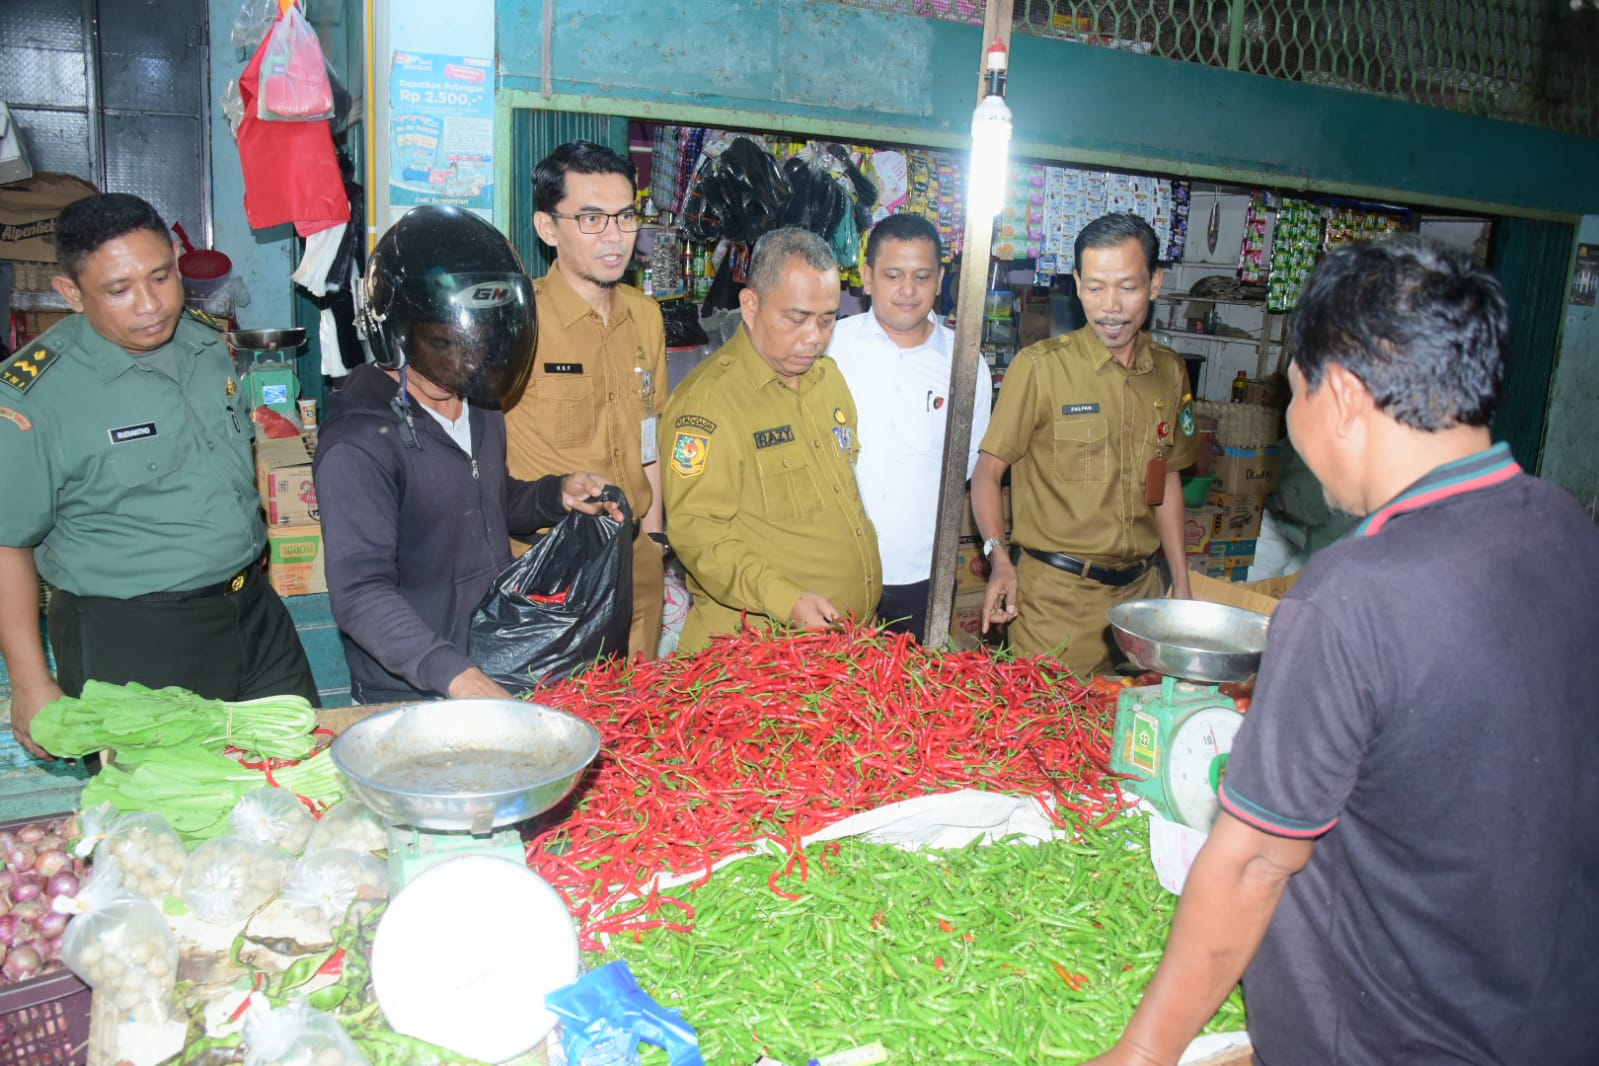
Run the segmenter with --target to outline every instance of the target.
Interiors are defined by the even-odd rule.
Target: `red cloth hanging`
[[[336,155],[329,121],[264,121],[256,116],[260,69],[267,44],[263,42],[239,79],[244,114],[238,127],[237,138],[245,186],[244,207],[250,227],[259,230],[291,221],[301,238],[349,221],[350,209]]]

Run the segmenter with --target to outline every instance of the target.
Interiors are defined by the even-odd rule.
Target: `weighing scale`
[[[492,855],[526,867],[525,846],[513,826],[558,804],[572,789],[599,751],[599,733],[586,721],[556,709],[516,700],[468,699],[404,705],[372,715],[349,726],[335,739],[330,752],[352,795],[369,807],[386,823],[391,897],[428,867],[462,855]]]
[[[290,328],[232,331],[225,334],[225,339],[235,356],[236,367],[241,375],[250,407],[267,407],[288,418],[296,418],[300,384],[295,364],[275,357],[257,362],[259,356],[295,349],[306,341],[305,328]]]
[[[1235,735],[1244,720],[1232,699],[1221,694],[1216,686],[1189,683],[1168,675],[1159,684],[1125,689],[1118,700],[1110,766],[1113,771],[1134,776],[1123,787],[1150,802],[1163,817],[1202,831],[1208,831],[1218,812],[1217,791]]]
[[[1245,680],[1256,672],[1265,644],[1267,616],[1225,605],[1193,600],[1147,599],[1116,605],[1108,615],[1117,642],[1137,667],[1167,675],[1158,684],[1128,688],[1118,698],[1110,764],[1112,771],[1131,776],[1123,787],[1149,802],[1164,818],[1207,832],[1219,811],[1217,792],[1233,742],[1244,719],[1233,699],[1221,693],[1215,683]]]

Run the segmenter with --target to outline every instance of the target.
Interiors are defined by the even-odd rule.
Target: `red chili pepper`
[[[600,915],[626,896],[644,897],[659,874],[698,874],[702,882],[719,859],[747,851],[765,836],[780,839],[789,857],[771,887],[798,866],[802,882],[808,875],[802,838],[859,811],[932,792],[978,786],[1036,798],[1058,825],[1070,826],[1114,818],[1127,804],[1107,768],[1115,695],[1085,687],[1042,661],[998,662],[982,651],[940,655],[898,636],[853,628],[827,633],[770,634],[749,629],[715,638],[708,652],[652,662],[608,662],[535,693],[533,699],[578,713],[597,725],[603,750],[575,795],[527,845],[528,862],[561,892],[578,920],[585,947],[596,947]],[[625,921],[605,919],[603,931],[626,931],[652,918],[661,902],[653,899]]]

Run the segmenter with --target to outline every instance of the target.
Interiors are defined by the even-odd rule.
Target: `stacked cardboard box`
[[[1213,516],[1210,535],[1203,551],[1189,555],[1190,569],[1219,580],[1240,582],[1246,580],[1254,559],[1263,518],[1266,497],[1262,495],[1220,492],[1213,488],[1207,498],[1207,506],[1203,510]]]
[[[310,454],[303,437],[260,440],[256,445],[257,484],[268,526],[268,574],[274,588],[282,597],[327,592],[323,548]]]

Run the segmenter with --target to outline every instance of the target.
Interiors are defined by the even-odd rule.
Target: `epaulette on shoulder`
[[[225,333],[229,329],[226,321],[203,310],[190,306],[185,306],[184,316],[208,327],[220,333]]]
[[[40,340],[26,346],[0,365],[0,382],[21,394],[26,394],[48,369],[58,361],[59,356]]]

